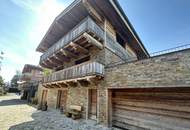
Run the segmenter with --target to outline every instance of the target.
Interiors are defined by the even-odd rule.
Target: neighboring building
[[[39,93],[39,99],[41,103],[47,102],[48,107],[57,108],[63,107],[64,109],[68,109],[70,105],[80,105],[83,109],[83,118],[97,120],[97,122],[108,126],[116,126],[121,128],[134,129],[181,129],[186,130],[190,128],[190,95],[190,72],[189,68],[190,60],[190,52],[189,50],[151,58],[141,42],[135,31],[116,0],[75,0],[72,4],[65,9],[54,21],[37,48],[38,51],[43,53],[40,60],[40,66],[47,68],[52,69],[53,73],[43,78]]]
[[[19,86],[18,81],[19,81],[21,77],[21,73],[18,71],[16,71],[16,73],[12,78],[10,84],[10,86],[8,86],[8,92],[11,93],[16,93],[20,92],[19,87],[18,89]]]
[[[0,96],[2,96],[4,92],[3,88],[4,87],[0,86]]]
[[[4,81],[1,75],[0,77],[0,95],[1,97],[4,93],[5,92],[4,89],[5,86]]]
[[[39,83],[42,79],[42,68],[34,65],[26,64],[23,69],[22,72],[22,74],[18,83],[19,83],[19,88],[21,91],[21,95],[22,93],[21,99],[28,100],[30,103],[31,99],[32,98],[37,97],[37,91]]]

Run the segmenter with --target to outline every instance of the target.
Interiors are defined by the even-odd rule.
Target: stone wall
[[[105,77],[103,82],[98,86],[101,86],[98,91],[99,91],[99,122],[103,124],[108,125],[108,108],[109,110],[108,101],[108,93],[109,89],[120,88],[137,88],[158,87],[190,87],[190,50],[185,50],[183,51],[177,52],[160,56],[144,60],[124,64],[113,67],[106,68],[105,73]]]
[[[67,103],[67,107],[68,109],[70,105],[77,105],[82,106],[83,119],[84,118],[86,118],[86,113],[88,105],[88,90],[91,89],[97,89],[97,86],[92,84],[91,84],[87,87],[86,87],[79,85],[76,87],[68,87]]]
[[[106,69],[105,80],[107,84],[106,86],[109,88],[128,88],[149,87],[181,87],[185,86],[190,87],[190,50],[183,50],[185,51],[181,51],[173,53],[163,55],[144,60],[138,61],[137,62],[124,64],[113,67],[108,68]]]
[[[70,105],[77,105],[82,106],[83,115],[84,119],[86,115],[85,115],[87,103],[88,102],[87,99],[88,101],[87,91],[88,89],[84,87],[71,87],[69,88],[68,89],[67,103],[67,107],[68,109]]]
[[[56,108],[57,102],[57,96],[58,90],[56,89],[48,89],[47,99],[47,103],[48,107],[55,108]]]
[[[177,52],[163,55],[144,60],[129,63],[118,65],[114,67],[110,67],[105,69],[105,75],[104,79],[99,84],[93,85],[92,84],[87,87],[82,86],[72,87],[68,87],[67,108],[71,105],[81,105],[83,108],[83,118],[87,117],[86,116],[86,112],[88,108],[88,90],[94,88],[98,89],[98,97],[97,101],[98,101],[97,107],[98,113],[98,122],[102,124],[108,124],[108,93],[109,89],[118,88],[130,88],[165,87],[190,87],[190,50],[185,50],[183,51]],[[57,99],[57,95],[58,89],[48,89],[48,106],[56,108]],[[118,60],[111,52],[107,51],[106,54],[108,55],[106,60],[110,62]]]

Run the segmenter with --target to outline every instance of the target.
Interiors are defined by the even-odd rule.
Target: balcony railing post
[[[78,65],[59,71],[53,73],[48,76],[44,77],[43,83],[44,82],[50,82],[64,80],[78,78],[82,77],[87,76],[98,74],[103,76],[104,74],[104,66],[102,64],[95,62],[89,62],[85,63]]]
[[[94,33],[99,37],[102,39],[104,39],[103,36],[104,33],[102,29],[89,17],[88,17],[82,21],[82,22],[77,25],[70,31],[65,35],[58,41],[53,45],[41,56],[40,61],[41,63],[51,55],[55,54],[54,53],[62,48],[68,44],[79,36],[83,34],[85,32],[86,32],[90,31]]]

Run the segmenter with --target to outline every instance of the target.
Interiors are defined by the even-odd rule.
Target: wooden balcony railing
[[[20,81],[41,81],[42,78],[42,74],[37,74],[27,73],[23,73],[20,78]]]
[[[43,78],[43,83],[53,82],[58,81],[68,80],[71,79],[75,79],[87,76],[103,76],[104,74],[104,65],[101,64],[96,62],[85,62],[85,63],[70,67],[53,73],[48,76]]]
[[[121,60],[125,61],[126,60],[130,60],[131,57],[128,51],[121,46],[117,41],[113,39],[113,37],[108,34],[106,36],[106,42],[105,46],[118,56],[122,59]]]
[[[43,61],[65,46],[67,45],[75,39],[81,35],[85,32],[89,32],[93,33],[97,36],[102,39],[104,38],[104,33],[102,29],[89,17],[86,18],[77,25],[69,32],[65,35],[56,43],[49,48],[41,57],[40,62]]]

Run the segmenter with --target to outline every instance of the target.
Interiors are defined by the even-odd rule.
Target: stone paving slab
[[[9,96],[4,96],[0,97],[0,130],[119,130],[115,128],[108,128],[98,124],[94,121],[90,120],[79,119],[81,120],[73,120],[70,118],[65,117],[65,115],[61,114],[58,110],[54,109],[48,109],[48,111],[39,111],[35,108],[26,104],[26,102],[19,99],[21,97],[14,95],[7,95]]]
[[[8,130],[10,127],[11,126],[22,123],[23,122],[31,121],[33,120],[31,116],[34,111],[35,113],[36,109],[26,104],[26,101],[24,101],[20,100],[20,97],[15,95],[16,94],[7,94],[9,95],[0,96],[0,130]]]

